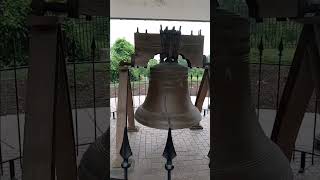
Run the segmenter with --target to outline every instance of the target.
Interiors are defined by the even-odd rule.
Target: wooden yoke
[[[160,35],[156,34],[142,33],[137,32],[134,34],[135,46],[135,54],[133,58],[134,62],[133,66],[140,67],[147,67],[148,61],[156,55],[161,53],[161,44]],[[202,68],[204,67],[203,58],[203,52],[204,36],[201,35],[201,31],[199,31],[199,35],[181,35],[180,46],[178,53],[184,57],[188,62],[188,67],[197,67]]]

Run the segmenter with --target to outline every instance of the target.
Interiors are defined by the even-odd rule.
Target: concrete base
[[[128,127],[128,132],[138,132],[139,131],[139,127],[135,126],[133,127]]]
[[[204,128],[199,124],[197,125],[195,125],[189,128],[191,130],[202,130]]]

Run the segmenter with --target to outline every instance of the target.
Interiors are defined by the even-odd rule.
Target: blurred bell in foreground
[[[279,147],[270,140],[265,134],[259,123],[255,108],[252,103],[250,91],[249,56],[250,47],[249,42],[249,24],[248,20],[237,15],[221,10],[217,10],[217,15],[215,20],[214,35],[214,51],[215,55],[212,80],[213,86],[214,106],[211,118],[213,138],[214,143],[212,145],[213,150],[212,165],[213,179],[218,180],[229,180],[233,179],[242,180],[292,180],[293,176],[289,161]]]

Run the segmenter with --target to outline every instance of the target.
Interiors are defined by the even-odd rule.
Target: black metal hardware
[[[165,169],[167,170],[168,180],[171,180],[171,172],[174,168],[174,164],[173,166],[172,161],[176,156],[176,152],[173,144],[171,132],[171,128],[169,128],[167,140],[165,148],[163,153],[163,157],[166,158],[167,161],[165,165]]]

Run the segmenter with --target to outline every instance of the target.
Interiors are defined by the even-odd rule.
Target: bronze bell
[[[144,125],[152,128],[163,129],[167,129],[170,127],[173,129],[177,129],[188,128],[200,122],[201,118],[201,115],[198,109],[192,104],[188,88],[188,68],[179,64],[175,62],[164,62],[154,66],[150,68],[150,77],[148,93],[146,98],[144,102],[136,111],[135,115],[135,119],[140,123]]]
[[[238,15],[217,9],[217,15],[215,20],[213,49],[215,53],[212,81],[214,85],[213,94],[214,98],[214,106],[211,118],[211,123],[213,123],[212,134],[213,143],[212,156],[211,178],[217,180],[293,180],[293,174],[288,160],[280,148],[267,137],[259,123],[254,106],[251,99],[249,68],[249,53],[250,49],[249,42],[249,21]]]

